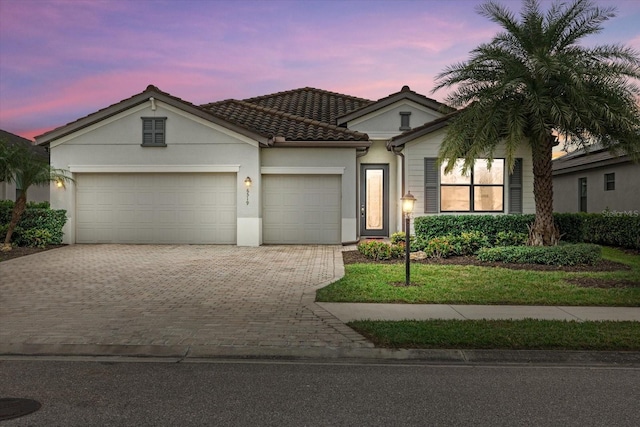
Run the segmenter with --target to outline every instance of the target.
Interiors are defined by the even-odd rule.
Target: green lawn
[[[362,321],[352,322],[348,325],[372,341],[377,347],[396,348],[429,348],[465,349],[560,350],[619,351],[640,351],[640,328],[636,322],[589,322],[533,320],[433,320],[431,321]]]
[[[603,258],[631,266],[632,270],[582,273],[568,272],[516,270],[492,267],[411,264],[411,282],[418,286],[398,287],[390,284],[404,282],[404,264],[353,264],[345,266],[345,277],[317,291],[317,301],[330,302],[409,303],[474,304],[552,305],[625,306],[640,306],[640,287],[614,288],[605,289],[580,287],[566,281],[573,277],[583,277],[640,282],[640,256],[627,254],[614,248],[603,248]]]

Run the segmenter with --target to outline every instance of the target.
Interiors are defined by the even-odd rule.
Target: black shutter
[[[522,158],[516,158],[513,171],[509,176],[509,213],[523,213],[523,187],[522,183],[523,179],[522,166]]]
[[[438,213],[438,194],[439,170],[436,158],[425,158],[424,174],[425,180],[425,204],[424,213]]]

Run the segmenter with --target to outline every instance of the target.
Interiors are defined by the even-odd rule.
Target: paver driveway
[[[316,290],[342,273],[341,248],[328,246],[269,246],[254,248],[226,246],[120,245],[73,245],[0,263],[0,342],[7,348],[25,348],[32,345],[186,346],[213,346],[274,348],[291,347],[371,347],[364,339],[313,302]]]

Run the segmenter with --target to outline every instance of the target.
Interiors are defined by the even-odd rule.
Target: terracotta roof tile
[[[297,116],[303,117],[333,125],[337,124],[336,118],[350,112],[361,108],[374,102],[374,101],[333,92],[308,87],[302,88],[246,99],[243,101],[264,107],[274,109]]]
[[[303,117],[290,113],[244,101],[230,99],[220,102],[203,105],[202,108],[219,118],[240,126],[269,138],[283,137],[288,141],[368,141],[368,136],[365,134],[322,122],[308,117]]]

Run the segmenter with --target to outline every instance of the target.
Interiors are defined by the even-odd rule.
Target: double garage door
[[[76,177],[76,243],[182,244],[235,244],[237,217],[237,174],[224,173],[84,173]],[[263,240],[265,244],[339,244],[341,240],[341,175],[264,175],[262,191]]]
[[[155,173],[93,174],[78,174],[76,181],[76,243],[135,243],[158,244],[235,244],[236,237],[236,174],[224,173]]]

